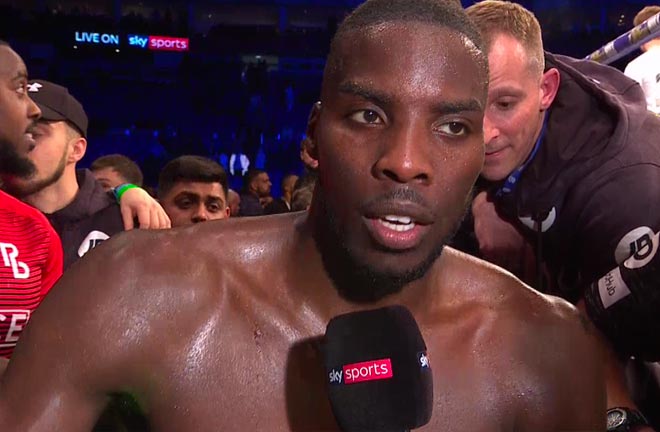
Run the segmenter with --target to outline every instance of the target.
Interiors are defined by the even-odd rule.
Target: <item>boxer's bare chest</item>
[[[260,308],[233,308],[222,311],[222,317],[211,317],[175,349],[170,350],[160,369],[152,370],[154,387],[149,390],[149,416],[155,431],[308,431],[337,430],[326,393],[326,375],[319,347],[326,323],[311,312],[284,310],[261,304]],[[447,325],[421,326],[429,350],[434,379],[434,409],[432,419],[425,429],[439,431],[514,431],[515,414],[512,402],[518,395],[512,390],[510,369],[499,353],[495,354],[489,351],[496,341],[482,334],[478,324]],[[486,347],[482,337],[489,339]]]

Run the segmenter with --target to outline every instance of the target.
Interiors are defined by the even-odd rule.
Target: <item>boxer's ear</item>
[[[318,123],[322,107],[321,102],[316,102],[312,107],[308,119],[306,132],[306,136],[302,144],[302,152],[306,154],[311,160],[314,165],[318,165],[318,150],[317,131]]]

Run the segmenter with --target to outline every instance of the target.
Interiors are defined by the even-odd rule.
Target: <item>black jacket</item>
[[[641,87],[615,68],[558,55],[546,54],[547,68],[554,67],[560,71],[561,83],[557,96],[549,112],[547,130],[537,154],[524,171],[512,193],[494,200],[499,212],[513,220],[542,248],[536,260],[543,260],[550,278],[547,291],[575,302],[588,284],[602,276],[645,244],[636,241],[645,234],[660,229],[660,119],[648,112]],[[490,190],[497,190],[500,184]]]
[[[282,198],[274,199],[274,200],[264,208],[264,214],[267,215],[276,214],[287,213],[291,211],[285,200]]]
[[[78,170],[77,175],[79,190],[74,200],[66,207],[54,213],[46,215],[61,239],[64,252],[64,266],[65,270],[72,264],[90,250],[103,241],[124,230],[120,209],[112,193],[106,192],[96,180],[90,170]]]
[[[264,210],[257,196],[253,194],[249,193],[244,193],[240,195],[241,200],[240,203],[239,216],[243,217],[250,216],[260,216],[264,214]]]

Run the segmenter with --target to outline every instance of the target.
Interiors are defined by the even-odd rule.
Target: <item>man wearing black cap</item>
[[[44,212],[62,239],[65,257],[64,264],[65,269],[99,243],[124,230],[121,210],[114,195],[103,190],[89,170],[76,170],[76,166],[86,153],[88,118],[81,104],[64,87],[42,80],[28,83],[28,93],[40,108],[42,113],[34,132],[36,148],[28,155],[37,168],[36,173],[28,177],[14,177],[3,179],[8,192]],[[169,227],[169,221],[164,213],[160,216],[157,212],[155,217],[148,216],[145,224],[140,222],[141,227],[150,223],[152,227]],[[144,191],[139,191],[136,198],[142,202],[146,199],[153,201]],[[132,221],[132,216],[127,215],[128,219]]]

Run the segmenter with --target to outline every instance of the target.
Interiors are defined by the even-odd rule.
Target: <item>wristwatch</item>
[[[627,432],[638,426],[645,426],[649,424],[645,417],[638,411],[623,407],[615,407],[607,410],[607,432]]]

